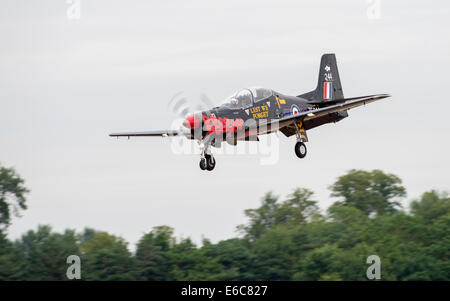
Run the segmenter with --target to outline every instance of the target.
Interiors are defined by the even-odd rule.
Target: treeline
[[[154,227],[151,231],[143,235],[136,247],[136,252],[132,253],[123,239],[107,233],[87,228],[81,234],[69,229],[62,233],[54,233],[49,226],[39,226],[37,230],[29,231],[16,241],[9,241],[5,235],[9,221],[10,210],[14,203],[21,202],[26,209],[24,196],[27,192],[19,176],[10,168],[6,177],[4,168],[0,175],[0,219],[4,226],[0,234],[0,280],[67,280],[66,273],[68,266],[65,259],[70,255],[78,255],[81,259],[81,280],[329,280],[367,280],[366,271],[369,265],[366,261],[368,256],[377,255],[381,260],[381,280],[450,280],[450,199],[447,194],[431,190],[409,204],[411,208],[401,208],[398,201],[407,194],[398,177],[378,170],[370,171],[352,170],[340,177],[330,186],[331,196],[339,199],[323,213],[319,209],[311,191],[300,188],[283,200],[269,192],[263,197],[259,208],[245,210],[248,223],[238,226],[238,237],[213,243],[205,239],[199,247],[189,238],[177,239],[172,228],[165,226]]]

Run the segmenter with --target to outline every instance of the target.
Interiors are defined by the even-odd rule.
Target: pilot
[[[237,108],[239,107],[239,103],[238,99],[237,99],[234,97],[233,97],[230,102],[233,106],[233,107]]]
[[[249,106],[251,103],[251,98],[247,95],[245,96],[243,96],[242,101],[243,107]]]
[[[241,107],[245,107],[251,104],[251,99],[250,95],[244,94],[245,95],[240,95],[237,97],[239,100],[239,106]]]

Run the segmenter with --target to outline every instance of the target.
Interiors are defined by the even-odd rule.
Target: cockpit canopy
[[[222,105],[228,108],[233,109],[238,109],[248,107],[253,105],[254,103],[272,96],[272,90],[264,88],[258,87],[252,87],[247,89],[243,89],[226,98]]]

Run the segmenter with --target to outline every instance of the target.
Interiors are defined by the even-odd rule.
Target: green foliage
[[[302,231],[302,227],[289,227],[280,225],[266,233],[252,244],[251,249],[254,254],[254,273],[257,280],[285,280],[291,278],[295,268],[297,259],[300,256],[308,249],[309,242],[305,232]]]
[[[69,255],[80,255],[78,240],[74,231],[70,230],[66,230],[63,234],[52,232],[51,226],[39,226],[37,231],[28,231],[20,240],[16,242],[16,246],[20,251],[26,266],[24,273],[27,280],[66,280],[66,271],[67,267],[66,260]]]
[[[397,198],[406,194],[399,178],[376,170],[369,172],[353,170],[337,180],[330,188],[335,196],[343,198],[327,208],[326,215],[321,214],[311,191],[299,188],[283,200],[269,192],[263,198],[260,207],[244,211],[249,220],[246,224],[238,226],[243,238],[235,238],[213,243],[205,238],[199,247],[189,238],[176,239],[172,227],[159,226],[144,234],[136,245],[136,252],[132,254],[123,238],[88,228],[79,234],[67,229],[63,234],[53,233],[49,226],[39,226],[37,231],[30,231],[14,243],[9,241],[4,232],[0,231],[0,280],[66,280],[66,257],[70,255],[79,255],[81,259],[81,276],[83,280],[310,280],[318,281],[367,280],[366,271],[369,266],[366,261],[369,255],[378,255],[381,260],[381,280],[450,280],[450,208],[448,195],[432,190],[423,194],[420,199],[413,201],[409,212],[398,209]]]
[[[105,232],[98,232],[91,238],[81,244],[82,260],[82,278],[86,280],[135,280],[135,259],[127,248],[127,243],[121,238],[109,234]]]
[[[249,248],[244,240],[236,238],[222,241],[215,245],[211,245],[213,248],[210,256],[216,257],[218,261],[223,267],[227,271],[226,273],[230,276],[224,280],[253,280],[255,277],[252,271],[251,266],[253,262],[253,255]]]
[[[314,250],[308,254],[301,265],[301,268],[299,272],[295,273],[294,280],[303,280],[312,281],[323,280],[327,278],[329,279],[331,275],[340,280],[339,276],[337,273],[337,259],[342,251],[338,247],[334,245],[327,245]]]
[[[386,174],[379,170],[374,170],[370,172],[359,170],[350,170],[348,173],[340,177],[330,188],[332,192],[331,196],[342,198],[341,204],[354,206],[369,215],[374,214],[393,214],[400,205],[396,198],[403,197],[406,195],[405,189],[401,184],[401,179],[394,175],[390,174]]]
[[[0,281],[9,280],[19,280],[24,279],[24,270],[26,266],[20,252],[11,242],[7,240],[6,236],[0,229]]]
[[[278,206],[276,207],[275,214],[275,224],[278,225],[285,224],[283,225],[296,224],[305,224],[315,214],[319,214],[319,209],[316,201],[312,200],[313,192],[307,189],[297,188],[292,194],[288,196],[288,199]]]
[[[320,212],[319,211],[316,201],[311,199],[313,192],[307,189],[298,188],[291,194],[285,202],[281,203],[277,203],[278,197],[274,196],[271,192],[267,193],[262,200],[260,208],[254,209],[249,209],[245,210],[245,214],[250,220],[248,224],[238,226],[238,230],[245,235],[246,239],[253,241],[259,238],[268,230],[280,225],[293,225],[304,224]]]
[[[175,246],[171,252],[171,258],[174,268],[171,273],[173,280],[193,280],[198,281],[202,280],[209,281],[215,281],[231,279],[236,276],[236,272],[233,270],[228,270],[220,263],[220,259],[215,254],[214,246],[208,241],[204,240],[202,247],[197,249],[190,239],[185,239]]]
[[[138,279],[145,280],[164,280],[169,271],[169,258],[168,251],[173,244],[174,240],[172,236],[173,234],[173,229],[166,226],[162,226],[153,228],[153,231],[144,235],[137,244],[136,257],[137,263],[137,271]]]
[[[5,229],[9,226],[11,218],[11,207],[13,211],[18,217],[20,210],[27,209],[25,194],[30,191],[24,186],[24,180],[17,174],[13,168],[6,168],[0,165],[0,230],[2,227]]]
[[[427,224],[431,223],[438,218],[443,215],[444,215],[450,211],[450,198],[447,193],[439,193],[434,190],[427,192],[423,193],[420,200],[416,200],[411,203],[411,212],[416,216],[423,218],[424,222]]]
[[[263,198],[261,202],[261,206],[256,209],[248,209],[244,211],[245,215],[248,217],[249,221],[248,225],[240,225],[237,227],[240,232],[245,234],[246,238],[250,240],[256,239],[262,235],[267,229],[271,229],[275,224],[275,212],[277,208],[277,203],[278,197],[273,195],[270,191]]]

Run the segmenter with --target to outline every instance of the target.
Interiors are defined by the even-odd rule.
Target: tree
[[[226,280],[251,280],[255,279],[253,272],[252,266],[254,262],[254,257],[251,251],[245,243],[244,239],[235,238],[230,239],[218,242],[216,245],[213,245],[213,251],[212,256],[218,258],[218,261],[224,268],[231,277]]]
[[[80,237],[80,242],[83,243],[89,240],[94,237],[97,233],[98,232],[94,229],[90,228],[85,228],[81,234]]]
[[[167,280],[170,267],[168,251],[174,242],[173,233],[173,229],[166,226],[160,226],[158,227],[154,227],[152,231],[144,235],[139,241],[137,245],[136,255],[137,273],[139,278],[143,280],[157,280],[155,281]]]
[[[193,245],[189,238],[185,240],[180,242],[181,249],[177,246],[172,249],[172,262],[175,263],[176,269],[176,280],[195,281],[220,281],[234,279],[237,275],[237,271],[234,269],[226,269],[220,262],[219,258],[215,254],[215,249],[209,240],[205,239],[203,240],[203,244],[201,248],[185,248]],[[187,249],[186,254],[182,251]]]
[[[127,244],[122,238],[103,232],[98,232],[90,239],[81,244],[82,258],[82,279],[89,280],[135,280],[135,260],[127,248]]]
[[[353,206],[363,211],[366,215],[377,214],[393,214],[401,204],[396,200],[406,195],[405,189],[401,184],[401,179],[392,174],[387,174],[379,170],[374,170],[370,172],[352,169],[337,180],[330,188],[332,192],[331,197],[341,197],[342,199],[339,203]]]
[[[62,234],[52,232],[50,226],[39,226],[37,231],[28,231],[17,243],[19,249],[20,249],[26,265],[25,272],[25,280],[44,280],[48,281],[55,280],[67,280],[66,273],[68,266],[66,262],[68,256],[73,255],[80,255],[80,251],[78,245],[78,238],[73,230],[67,230]]]
[[[245,210],[245,214],[249,219],[248,225],[238,225],[238,230],[242,233],[244,233],[247,240],[252,241],[259,238],[267,231],[278,225],[297,226],[295,225],[304,224],[314,216],[319,214],[319,210],[316,201],[310,199],[314,193],[309,190],[302,188],[296,188],[293,193],[288,196],[287,200],[281,203],[277,203],[278,197],[274,196],[271,192],[267,193],[263,198],[260,207],[256,209],[249,209]]]
[[[337,243],[340,248],[350,248],[352,247],[361,240],[361,235],[365,230],[365,226],[368,222],[368,218],[364,212],[352,206],[336,203],[328,208],[328,217],[331,221],[328,223],[331,236],[329,242]]]
[[[190,238],[186,238],[175,244],[173,246],[170,251],[169,256],[169,260],[171,268],[170,272],[167,280],[174,280],[178,281],[187,280],[192,280],[189,275],[195,267],[197,261],[196,250],[196,246]]]
[[[430,238],[432,242],[428,245],[427,250],[427,254],[433,258],[439,267],[439,271],[440,275],[439,280],[450,280],[450,218],[450,213],[445,214],[434,221],[432,225],[430,225]]]
[[[292,224],[296,225],[300,224],[304,224],[314,215],[319,213],[319,209],[316,201],[310,199],[312,198],[313,192],[307,189],[301,188],[296,188],[293,193],[289,195],[287,200],[286,200],[276,208],[275,215],[275,225],[286,224],[284,225]]]
[[[266,230],[274,227],[275,223],[275,212],[277,208],[277,203],[278,197],[273,195],[272,192],[268,192],[263,198],[261,202],[261,206],[256,209],[249,209],[245,210],[245,214],[249,219],[249,223],[246,225],[240,225],[236,228],[242,233],[244,233],[246,238],[251,241],[256,239],[262,235]]]
[[[298,258],[302,253],[301,249],[307,244],[303,239],[305,238],[300,235],[298,240],[294,240],[294,236],[298,229],[280,225],[268,231],[262,236],[253,242],[251,246],[251,249],[254,255],[254,259],[253,268],[256,280],[287,280],[291,278],[295,264]]]
[[[7,239],[5,234],[0,230],[0,281],[11,280],[23,280],[26,266],[25,265],[25,261],[17,247],[13,244]]]
[[[6,168],[0,165],[0,228],[6,229],[10,225],[11,215],[11,206],[13,211],[16,216],[20,216],[19,215],[20,210],[24,210],[27,208],[26,204],[26,200],[25,196],[29,191],[24,185],[24,181],[16,172],[13,168]]]
[[[432,189],[431,191],[423,193],[420,200],[415,200],[410,204],[411,209],[411,213],[422,218],[426,224],[432,223],[435,220],[441,216],[450,213],[450,198],[447,193],[440,193]]]
[[[306,257],[306,258],[302,266],[301,271],[294,274],[294,280],[305,280],[309,281],[326,280],[342,280],[339,275],[335,266],[337,261],[337,257],[339,256],[342,251],[335,245],[326,245],[322,247],[314,250]]]

